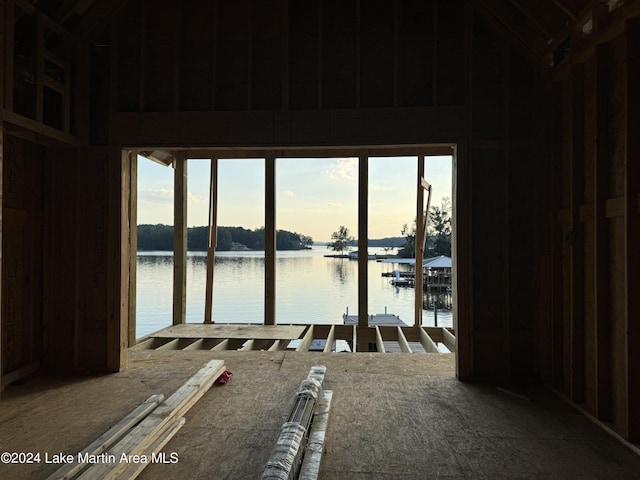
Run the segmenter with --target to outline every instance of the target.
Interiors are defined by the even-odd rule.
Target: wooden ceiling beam
[[[554,4],[566,14],[570,19],[574,21],[577,20],[578,12],[567,7],[566,2],[562,0],[551,0],[553,4]]]
[[[549,39],[554,39],[566,26],[571,20],[564,11],[554,6],[554,2],[541,2],[538,0],[511,0],[511,3],[519,10],[539,29],[545,32]]]
[[[521,47],[522,52],[536,61],[540,61],[547,49],[548,44],[541,32],[534,30],[524,17],[520,17],[513,7],[509,7],[503,0],[475,0],[473,3],[478,11],[483,14],[485,19],[506,32],[511,38],[516,40],[515,44]]]
[[[116,12],[129,2],[126,0],[96,0],[91,6],[84,17],[79,22],[77,26],[73,29],[76,34],[83,37],[89,35],[93,32],[106,24]]]

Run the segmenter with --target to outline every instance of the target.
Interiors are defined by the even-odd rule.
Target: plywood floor
[[[9,386],[0,405],[0,444],[3,451],[78,452],[152,393],[170,394],[211,358],[221,358],[234,375],[228,385],[214,387],[186,414],[186,424],[163,450],[177,453],[177,465],[151,465],[142,473],[141,479],[258,479],[277,437],[292,394],[313,364],[327,365],[326,387],[334,392],[325,454],[320,479],[479,479],[483,478],[624,479],[639,478],[640,457],[625,448],[571,407],[543,388],[528,386],[498,388],[461,383],[453,377],[453,355],[367,354],[282,352],[131,351],[129,369],[118,374],[70,379],[32,380],[21,386]],[[57,469],[55,465],[38,464],[26,465],[0,465],[0,478],[44,478]],[[522,394],[525,399],[507,392]]]

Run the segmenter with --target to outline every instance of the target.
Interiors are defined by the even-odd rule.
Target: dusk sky
[[[357,190],[358,158],[307,159],[277,159],[276,164],[276,228],[311,236],[316,241],[329,241],[333,232],[343,225],[348,227],[352,235],[357,237]],[[412,222],[416,214],[415,208],[417,164],[416,157],[386,157],[369,159],[369,238],[400,236],[403,224]],[[240,160],[219,160],[218,226],[241,226],[250,230],[264,225],[264,159],[244,159]],[[139,156],[138,186],[138,224],[173,224],[173,169],[153,162]],[[188,227],[207,225],[210,160],[189,160],[188,165]],[[440,205],[443,197],[452,197],[452,157],[427,157],[425,165],[425,177],[434,186],[432,205]]]

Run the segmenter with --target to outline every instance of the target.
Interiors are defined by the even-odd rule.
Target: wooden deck
[[[132,348],[138,350],[178,350],[249,351],[253,350],[272,351],[286,350],[291,351],[343,351],[347,350],[364,352],[443,353],[437,344],[444,345],[449,352],[455,352],[455,335],[452,329],[435,327],[422,327],[408,326],[395,315],[373,315],[369,327],[361,327],[356,324],[349,324],[354,321],[350,316],[346,316],[344,325],[272,325],[250,324],[184,324],[168,327],[138,340],[137,344]]]

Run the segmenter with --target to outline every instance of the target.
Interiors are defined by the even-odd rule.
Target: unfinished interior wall
[[[550,236],[542,224],[549,219],[548,166],[535,149],[539,142],[539,80],[536,67],[486,24],[483,17],[464,2],[439,1],[305,2],[304,9],[299,2],[212,2],[196,19],[192,14],[192,2],[182,2],[179,8],[172,2],[153,3],[131,1],[113,21],[110,61],[102,49],[99,57],[106,72],[97,79],[96,101],[112,93],[115,110],[111,130],[113,143],[125,147],[223,147],[264,148],[451,143],[460,145],[458,172],[466,188],[458,188],[458,207],[460,252],[459,283],[461,294],[459,336],[470,348],[458,350],[465,376],[541,375],[541,354],[537,342],[550,306]],[[175,30],[161,34],[152,26],[169,23],[179,17]]]
[[[540,345],[537,333],[543,328],[544,313],[549,307],[549,272],[550,238],[548,230],[541,227],[548,216],[550,202],[546,185],[549,169],[548,162],[538,149],[540,138],[539,86],[536,69],[477,16],[473,24],[473,51],[471,71],[471,99],[472,135],[471,139],[473,243],[472,259],[473,281],[473,325],[474,333],[473,352],[474,372],[476,376],[495,376],[497,371],[507,376],[546,375],[541,369]]]
[[[3,264],[2,275],[2,342],[5,347],[2,351],[2,375],[4,384],[39,368],[42,357],[42,339],[43,275],[42,271],[43,253],[43,148],[10,135],[5,135],[2,171],[3,178],[2,205],[3,236],[2,251]]]
[[[556,382],[568,395],[596,417],[611,422],[630,438],[638,438],[638,406],[630,400],[637,389],[638,366],[631,361],[637,334],[635,311],[637,302],[632,281],[638,266],[633,253],[638,218],[636,156],[634,134],[637,130],[637,97],[632,92],[635,88],[637,55],[629,40],[638,36],[637,22],[628,21],[617,36],[592,48],[583,61],[563,70],[556,76],[555,87],[560,95],[551,99],[562,106],[552,105],[554,136],[561,136],[554,151],[556,170],[562,173],[557,194],[558,220],[561,224],[562,248],[558,264],[561,287],[556,289],[555,332],[562,332],[563,341],[557,344],[562,356],[562,374],[556,369]]]

